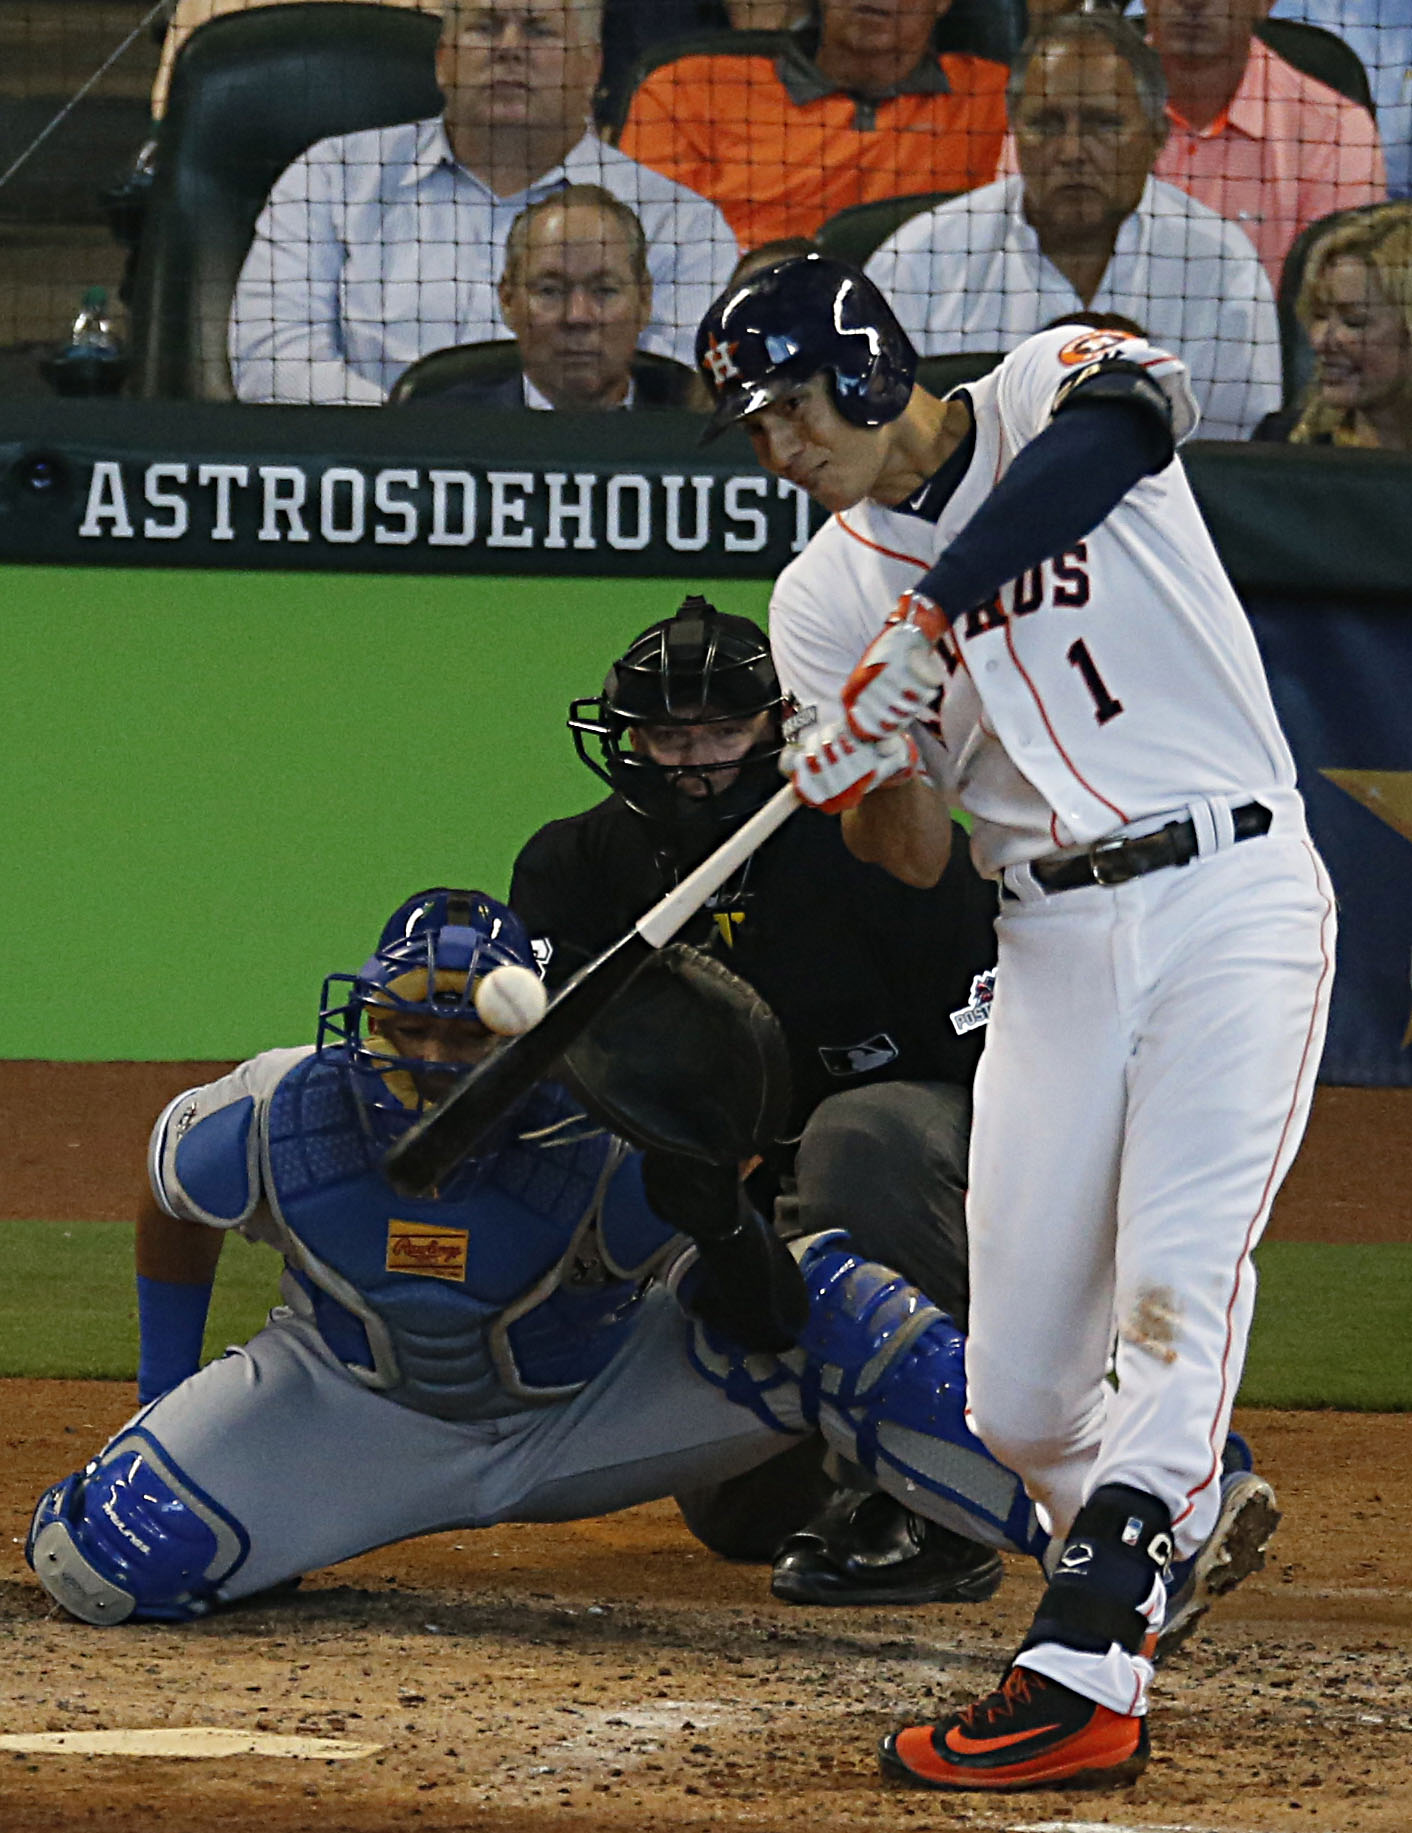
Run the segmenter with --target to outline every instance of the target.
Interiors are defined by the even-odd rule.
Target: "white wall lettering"
[[[170,519],[162,522],[151,516],[144,518],[143,533],[148,540],[174,540],[183,538],[189,530],[189,507],[184,493],[162,488],[166,483],[184,485],[189,481],[190,466],[183,462],[153,463],[147,467],[144,479],[144,496],[151,509],[168,511]]]
[[[619,551],[637,551],[647,548],[651,539],[652,528],[650,487],[646,478],[636,474],[622,474],[613,477],[608,484],[606,512],[606,537],[609,547]],[[625,525],[624,509],[634,519],[631,533]]]
[[[568,545],[563,532],[563,522],[571,520],[577,525],[572,547],[578,550],[594,550],[598,544],[592,533],[592,491],[597,482],[597,473],[574,473],[574,482],[577,487],[577,503],[565,502],[564,487],[568,481],[566,474],[548,471],[544,480],[549,491],[548,532],[543,546],[550,549],[563,549]]]
[[[120,463],[110,460],[97,460],[94,465],[84,519],[78,532],[82,538],[101,538],[106,534],[118,539],[132,539],[135,532],[128,511]]]
[[[249,469],[246,465],[215,464],[201,464],[198,473],[198,482],[201,487],[215,485],[216,491],[214,524],[209,537],[214,541],[230,541],[236,537],[231,517],[231,490],[233,485],[245,488],[249,482]]]
[[[279,542],[286,538],[291,542],[308,542],[311,538],[301,512],[308,493],[308,479],[303,469],[292,466],[260,465],[259,472],[263,486],[263,519],[257,538],[262,542]],[[280,519],[284,521],[287,534],[281,534]]]
[[[477,523],[477,491],[475,478],[468,471],[433,469],[429,474],[433,488],[433,524],[427,545],[443,547],[467,547],[475,540]],[[451,507],[454,500],[457,507],[454,527]]]
[[[374,544],[395,545],[409,545],[417,539],[419,521],[416,504],[391,495],[393,488],[415,490],[419,481],[419,473],[412,469],[393,469],[378,471],[374,484],[374,504],[379,515],[400,521],[400,528],[384,520],[375,524]]]

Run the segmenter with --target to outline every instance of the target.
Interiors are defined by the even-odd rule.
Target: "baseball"
[[[500,1035],[513,1036],[526,1032],[538,1023],[547,1009],[547,994],[543,983],[531,969],[517,965],[503,965],[493,969],[477,982],[474,992],[474,1004],[478,1016],[487,1029]]]

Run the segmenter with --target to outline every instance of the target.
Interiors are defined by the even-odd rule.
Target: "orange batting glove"
[[[887,780],[899,781],[919,773],[921,766],[916,745],[908,733],[893,733],[876,742],[860,741],[840,721],[811,732],[802,744],[786,749],[781,765],[792,778],[799,799],[822,812],[836,814],[856,806],[870,790]]]
[[[879,635],[872,641],[843,687],[840,697],[848,725],[856,737],[872,742],[901,729],[930,710],[946,677],[946,668],[935,647],[949,625],[940,607],[919,592],[905,591]]]

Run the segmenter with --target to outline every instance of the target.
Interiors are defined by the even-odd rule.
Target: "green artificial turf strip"
[[[1361,1246],[1272,1243],[1258,1251],[1261,1290],[1240,1404],[1300,1408],[1327,1406],[1355,1410],[1412,1410],[1412,1246]],[[0,1222],[0,1375],[131,1379],[135,1371],[137,1339],[130,1228],[127,1224]],[[237,1237],[228,1243],[222,1257],[204,1349],[208,1358],[255,1333],[277,1296],[278,1256]]]
[[[1271,1242],[1256,1251],[1260,1288],[1240,1404],[1296,1408],[1329,1406],[1352,1410],[1412,1410],[1412,1245],[1347,1245]]]
[[[0,1222],[0,1376],[134,1379],[137,1359],[137,1329],[131,1225],[124,1223],[32,1222]],[[226,1243],[220,1262],[204,1346],[207,1359],[220,1354],[228,1344],[246,1341],[260,1326],[271,1304],[280,1302],[277,1281],[282,1262],[272,1250],[236,1237]]]

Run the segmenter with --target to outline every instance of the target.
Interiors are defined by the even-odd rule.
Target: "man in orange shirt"
[[[967,190],[992,178],[1005,132],[1005,66],[973,55],[935,52],[931,35],[952,0],[820,0],[817,23],[798,28],[778,57],[730,54],[683,57],[659,68],[636,90],[618,145],[629,156],[703,193],[720,207],[745,249],[775,238],[813,234],[828,216],[848,206],[902,194]]]
[[[1156,177],[1178,186],[1243,229],[1254,243],[1276,288],[1290,243],[1306,225],[1336,210],[1380,200],[1388,195],[1385,162],[1377,129],[1368,110],[1287,64],[1252,34],[1270,9],[1271,0],[1147,0],[1148,33],[1161,57],[1167,79],[1172,130],[1153,171]]]

